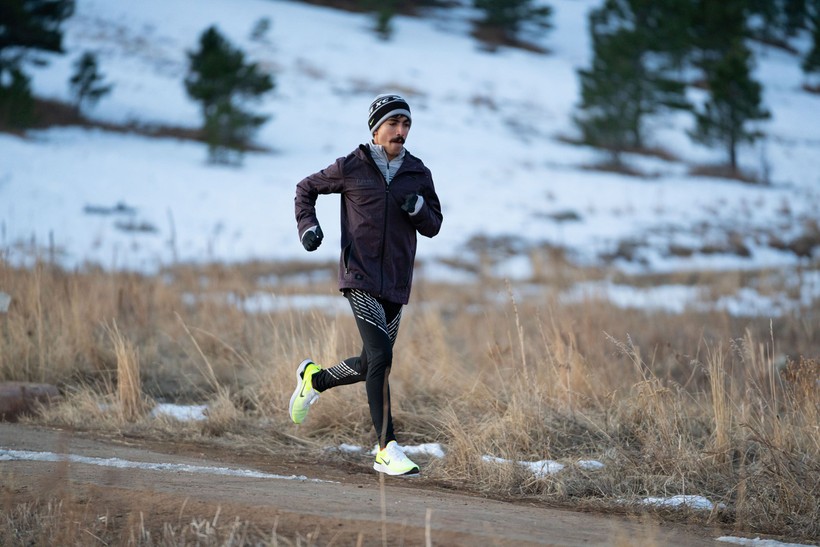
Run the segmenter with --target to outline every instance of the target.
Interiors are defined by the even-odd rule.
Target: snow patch
[[[809,544],[787,543],[769,539],[753,538],[746,538],[730,536],[724,536],[716,538],[717,541],[752,547],[813,547]]]
[[[265,479],[303,481],[328,483],[332,481],[309,478],[303,475],[283,475],[267,473],[253,470],[185,464],[140,462],[114,458],[100,458],[69,454],[21,450],[11,450],[0,447],[0,461],[29,461],[52,462],[66,462],[124,469],[129,468],[165,472],[205,474]]]

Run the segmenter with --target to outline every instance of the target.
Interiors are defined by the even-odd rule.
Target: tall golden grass
[[[738,531],[804,539],[820,537],[820,341],[814,302],[786,316],[750,318],[693,310],[678,314],[617,308],[604,300],[562,303],[555,288],[601,272],[563,269],[529,284],[484,280],[481,284],[447,285],[418,280],[413,301],[404,314],[391,376],[395,420],[401,443],[442,442],[448,456],[426,462],[424,474],[432,480],[500,497],[525,497],[568,506],[655,513],[670,519],[712,523]],[[25,270],[0,263],[0,288],[13,297],[8,313],[0,316],[0,379],[54,382],[68,395],[66,404],[46,410],[38,420],[87,428],[130,428],[144,436],[187,435],[206,443],[228,434],[247,448],[316,450],[343,441],[370,447],[375,441],[361,385],[325,392],[299,429],[289,422],[286,409],[295,367],[306,355],[327,366],[361,351],[350,312],[294,307],[253,314],[242,307],[260,293],[279,303],[292,294],[336,295],[331,269],[292,277],[282,264],[180,266],[152,276],[87,269],[71,273],[42,262]],[[186,424],[148,418],[145,409],[159,399],[211,403],[206,424]],[[712,512],[671,510],[640,505],[642,497],[700,494],[717,504]],[[568,465],[563,472],[538,479],[520,466],[485,463],[484,454],[516,461],[557,460]],[[727,277],[744,284],[754,272],[733,276],[691,273],[674,279],[727,292]],[[102,419],[97,400],[119,403],[122,415]],[[574,465],[580,459],[599,459],[606,467],[593,472]],[[772,272],[759,272],[771,286]]]
[[[183,545],[194,545],[204,547],[227,547],[251,545],[277,547],[308,545],[315,545],[313,526],[303,531],[279,531],[276,520],[272,529],[263,529],[240,517],[223,514],[220,506],[211,514],[186,508],[185,501],[180,504],[178,517],[174,519],[164,515],[154,515],[149,504],[141,500],[131,504],[127,499],[123,504],[128,512],[123,514],[123,508],[102,508],[79,495],[53,495],[5,504],[0,508],[0,546],[47,546],[125,545],[139,547],[171,547]],[[4,489],[0,486],[0,495]]]

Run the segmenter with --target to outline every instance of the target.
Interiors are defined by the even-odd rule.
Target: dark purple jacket
[[[323,170],[307,177],[296,185],[295,211],[299,237],[308,229],[319,224],[314,207],[319,194],[341,193],[341,252],[339,278],[339,290],[349,288],[361,289],[377,297],[396,303],[407,304],[410,295],[417,242],[416,232],[431,238],[438,233],[443,219],[440,202],[435,190],[430,170],[420,160],[406,151],[402,164],[389,185],[371,157],[367,145],[361,145],[346,157],[340,158]],[[401,208],[408,194],[414,193],[423,196],[423,206],[416,215],[411,216]]]

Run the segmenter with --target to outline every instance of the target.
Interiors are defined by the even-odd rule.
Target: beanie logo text
[[[375,98],[371,104],[369,110],[368,125],[371,131],[375,131],[385,120],[392,116],[403,115],[409,119],[411,117],[409,105],[401,96],[394,94],[385,94]]]

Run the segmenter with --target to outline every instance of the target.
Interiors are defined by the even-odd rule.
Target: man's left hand
[[[411,215],[411,216],[417,214],[423,204],[423,198],[416,193],[408,194],[405,198],[405,200],[401,207],[405,211]]]

